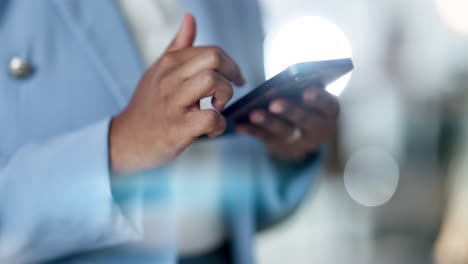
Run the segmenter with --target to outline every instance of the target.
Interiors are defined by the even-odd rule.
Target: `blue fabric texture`
[[[137,175],[130,181],[113,181],[109,175],[108,132],[110,119],[122,110],[129,100],[144,70],[139,54],[115,0],[1,0],[0,8],[0,263],[36,263],[60,259],[59,263],[175,263],[176,259],[170,217],[157,228],[168,241],[154,249],[138,243],[143,234],[141,219],[148,201],[153,201],[158,206],[170,200],[167,176],[164,167],[146,175]],[[317,162],[312,162],[296,173],[280,189],[277,173],[262,144],[251,137],[231,136],[218,139],[222,155],[226,213],[232,242],[235,263],[253,263],[253,238],[257,225],[257,211],[261,208],[265,218],[278,218],[297,207],[309,188],[317,169]],[[220,45],[238,62],[249,84],[247,88],[236,90],[236,99],[263,81],[263,36],[258,4],[250,0],[223,1],[215,0],[184,0],[186,11],[194,14],[198,21],[197,45]],[[13,57],[20,57],[31,63],[34,72],[26,78],[18,79],[8,74],[8,64]]]

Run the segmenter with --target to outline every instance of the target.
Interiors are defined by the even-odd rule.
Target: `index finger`
[[[182,66],[175,71],[175,74],[179,75],[185,80],[204,70],[212,70],[216,71],[232,82],[237,85],[244,85],[245,80],[238,66],[221,48],[215,47],[199,47],[201,48],[188,49],[181,52],[182,57],[190,58],[189,60],[182,64]]]
[[[339,116],[340,110],[340,105],[338,99],[333,95],[329,93],[325,90],[322,90],[311,88],[304,90],[302,98],[305,106],[320,112],[326,117],[330,117],[335,118]]]

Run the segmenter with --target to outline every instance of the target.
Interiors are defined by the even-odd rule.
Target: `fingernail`
[[[272,102],[274,103],[270,104],[269,110],[273,113],[278,114],[284,113],[285,109],[284,105],[280,102]]]
[[[246,81],[244,76],[242,75],[244,74],[240,74],[239,78],[239,82],[237,84],[238,86],[242,86],[246,84]]]
[[[222,111],[223,110],[225,105],[220,101],[213,97],[213,103],[212,103],[214,108],[219,111]]]
[[[253,112],[250,116],[251,123],[252,122],[256,124],[260,124],[264,122],[265,121],[265,117],[263,113],[259,112]]]

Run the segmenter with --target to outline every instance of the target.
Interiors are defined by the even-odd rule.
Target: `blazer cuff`
[[[0,169],[0,223],[0,259],[10,259],[15,262],[37,262],[78,252],[107,247],[135,240],[139,237],[137,225],[132,222],[132,218],[117,205],[112,197],[109,164],[108,138],[110,117],[77,131],[37,144],[29,144],[22,147],[10,158],[5,167]]]

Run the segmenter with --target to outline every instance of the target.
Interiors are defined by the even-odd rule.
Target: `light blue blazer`
[[[175,263],[177,245],[168,238],[168,243],[155,248],[149,248],[138,243],[145,230],[141,230],[142,201],[161,203],[170,196],[164,167],[147,174],[137,176],[130,182],[112,182],[109,174],[108,157],[108,131],[110,118],[126,106],[144,69],[138,52],[115,0],[1,0],[0,5],[0,263],[36,263],[65,257],[67,263]],[[236,263],[253,263],[253,235],[258,228],[272,223],[290,213],[299,203],[309,189],[314,175],[314,162],[299,171],[286,176],[280,173],[267,156],[261,143],[250,137],[231,136],[218,139],[226,187],[224,200],[226,207],[226,217],[233,246],[233,257]],[[197,39],[197,45],[213,44],[221,46],[239,63],[251,88],[263,81],[262,34],[258,4],[252,0],[184,0],[185,9],[197,16],[199,33]],[[21,79],[15,78],[8,73],[8,64],[13,57],[20,57],[30,62],[34,70],[29,78]],[[162,221],[160,228],[162,236],[171,229],[171,223]],[[238,90],[236,98],[248,91]]]

